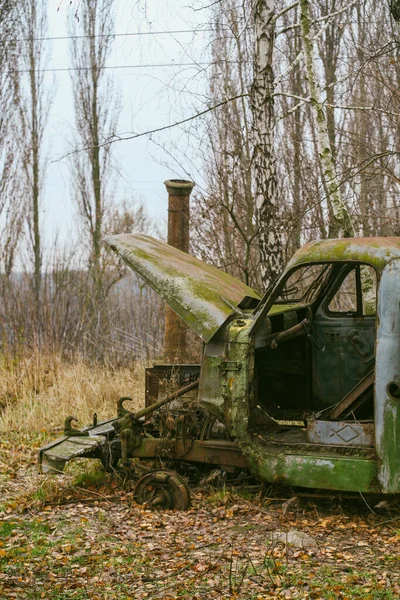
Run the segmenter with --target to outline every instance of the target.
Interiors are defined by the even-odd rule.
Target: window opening
[[[292,272],[281,288],[274,302],[278,304],[293,303],[312,303],[318,296],[321,289],[327,280],[332,270],[332,265],[322,264],[314,264],[301,267]]]
[[[338,313],[357,313],[357,287],[356,270],[352,269],[346,276],[330,302],[328,306],[329,312]]]
[[[338,289],[328,305],[328,311],[335,314],[350,314],[361,316],[374,316],[376,313],[377,289],[377,281],[375,269],[367,265],[358,265],[346,275]]]

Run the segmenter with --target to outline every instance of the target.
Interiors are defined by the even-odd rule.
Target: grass
[[[373,570],[349,565],[340,560],[338,564],[328,564],[313,554],[296,558],[293,549],[287,550],[282,543],[272,546],[265,538],[259,523],[249,535],[248,543],[258,535],[258,542],[253,550],[253,562],[249,562],[248,546],[242,543],[222,542],[220,524],[213,516],[215,533],[204,539],[193,532],[193,539],[180,523],[187,523],[185,514],[159,516],[119,505],[87,509],[79,503],[76,508],[70,507],[66,513],[62,507],[42,513],[33,513],[26,519],[16,517],[0,524],[0,573],[14,582],[15,588],[4,587],[15,592],[18,598],[32,600],[39,598],[60,600],[85,599],[135,600],[164,598],[265,600],[269,598],[281,598],[321,600],[347,599],[380,600],[395,600],[399,594],[387,587],[383,569],[378,560]],[[206,547],[205,556],[193,555],[194,546]],[[224,521],[226,531],[237,531],[230,521],[234,514]],[[142,519],[153,521],[153,528],[141,530]],[[228,515],[223,497],[220,504],[215,497],[212,505],[219,506]],[[201,515],[210,510],[201,503],[198,507]],[[252,583],[264,591],[251,592]],[[196,566],[204,562],[204,575]],[[185,550],[181,541],[182,535],[186,542]],[[241,516],[236,523],[244,523]]]
[[[99,422],[116,416],[116,402],[120,396],[129,396],[133,398],[130,408],[136,409],[144,405],[144,363],[137,363],[116,369],[109,365],[92,365],[81,359],[73,363],[63,361],[57,356],[34,354],[12,359],[6,356],[0,357],[0,500],[0,514],[9,508],[13,510],[18,506],[37,508],[61,499],[78,497],[78,489],[98,490],[110,484],[110,478],[100,466],[99,461],[74,461],[66,466],[66,475],[62,477],[38,477],[36,466],[37,449],[61,435],[65,418],[69,415],[75,415],[79,420],[77,426],[82,427],[92,422],[93,412],[97,413]],[[13,481],[19,489],[15,494]]]
[[[66,504],[72,504],[81,500],[85,501],[88,497],[100,499],[105,496],[115,493],[115,489],[120,492],[123,487],[123,483],[117,473],[109,473],[105,472],[99,460],[93,459],[79,459],[67,464],[65,471],[62,476],[46,475],[40,475],[31,472],[25,476],[23,483],[19,488],[18,493],[5,499],[0,503],[0,513],[19,510],[23,512],[40,509],[49,505]]]
[[[393,593],[385,588],[383,582],[378,580],[375,573],[367,571],[359,571],[353,574],[346,574],[334,567],[328,567],[323,565],[316,569],[308,570],[306,566],[303,570],[298,569],[294,570],[285,566],[280,567],[275,574],[275,580],[278,587],[297,590],[300,598],[303,590],[304,597],[319,598],[323,598],[323,600],[335,600],[339,598],[346,598],[370,600],[396,600],[398,597],[397,593]],[[312,576],[307,576],[311,570]]]
[[[84,488],[99,488],[110,483],[111,475],[104,471],[99,460],[93,459],[83,459],[81,462],[73,461],[68,465],[69,471],[74,477],[74,485]]]
[[[129,367],[115,369],[111,366],[91,365],[82,360],[78,360],[74,363],[63,362],[59,357],[45,357],[35,353],[20,360],[18,365],[10,360],[0,359],[0,435],[27,434],[53,433],[61,431],[66,417],[72,414],[78,418],[78,428],[91,423],[94,411],[98,414],[99,421],[116,416],[116,400],[122,396],[129,396],[133,398],[131,405],[133,409],[144,406],[144,364],[136,363]]]
[[[81,426],[90,423],[94,411],[103,419],[115,416],[116,400],[121,395],[133,396],[135,408],[143,405],[144,365],[134,364],[131,369],[88,365],[83,361],[64,363],[57,358],[32,356],[22,359],[19,366],[9,361],[0,362],[0,448],[0,570],[0,598],[59,600],[155,600],[160,598],[265,600],[269,598],[324,600],[342,599],[393,600],[399,597],[399,533],[391,527],[385,533],[374,529],[368,512],[360,516],[350,515],[312,502],[283,515],[279,502],[231,485],[225,478],[217,490],[205,476],[204,488],[193,490],[194,509],[188,513],[152,513],[135,505],[130,494],[118,490],[119,482],[101,469],[98,460],[71,461],[62,477],[38,476],[35,467],[36,449],[60,433],[65,416],[75,413]],[[309,553],[277,543],[271,545],[271,531],[293,527],[318,537],[321,548],[338,546],[333,555]],[[331,528],[321,526],[318,511],[330,510],[333,515]],[[118,501],[101,499],[119,493]],[[357,529],[347,529],[355,517]],[[257,514],[257,505],[262,502],[264,511]]]

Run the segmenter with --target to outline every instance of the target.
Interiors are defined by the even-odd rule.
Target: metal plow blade
[[[57,440],[40,449],[38,459],[39,473],[59,474],[63,472],[66,462],[74,458],[100,458],[107,441],[106,436],[99,436],[64,437]]]

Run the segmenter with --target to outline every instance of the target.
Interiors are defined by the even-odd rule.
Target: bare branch
[[[189,122],[206,114],[237,99],[250,96],[246,93],[244,93],[224,100],[206,109],[186,118],[168,125],[138,133],[131,133],[129,132],[121,134],[115,134],[104,141],[95,146],[92,145],[79,148],[64,155],[53,162],[58,162],[68,157],[80,152],[85,152],[97,148],[103,148],[117,142],[121,142],[135,139],[146,136],[149,136],[155,133],[171,129]]]
[[[348,10],[358,3],[359,0],[354,0],[349,4],[345,5],[345,6],[338,10],[318,18],[310,21],[310,23],[312,26],[316,24],[321,23],[325,21],[330,20]],[[301,28],[301,23],[294,23],[282,29],[277,32],[277,36],[285,33],[291,30]],[[282,15],[283,14],[294,7],[299,5],[299,2],[297,2],[286,10],[282,11]]]
[[[286,14],[290,11],[294,9],[298,6],[298,0],[296,0],[296,1],[284,8],[280,11],[276,13],[275,12],[274,21],[276,21],[280,18]]]

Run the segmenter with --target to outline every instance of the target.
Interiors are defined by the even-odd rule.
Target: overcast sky
[[[132,1],[116,0],[117,12],[115,32],[122,35],[116,36],[109,66],[138,65],[127,68],[112,68],[108,72],[113,76],[122,101],[122,108],[119,124],[119,132],[141,132],[163,126],[189,116],[203,108],[207,89],[207,63],[210,59],[208,48],[209,32],[161,34],[155,32],[202,29],[208,25],[206,11],[196,11],[183,0],[148,3],[146,10],[139,6],[132,8]],[[114,144],[114,156],[120,171],[116,192],[116,199],[136,197],[143,200],[149,213],[159,224],[165,221],[167,213],[167,198],[163,181],[169,177],[199,178],[200,162],[196,155],[197,140],[188,138],[180,127],[152,136],[152,141],[146,137]],[[71,74],[67,71],[46,73],[46,83],[54,92],[54,99],[48,121],[47,134],[49,161],[44,201],[44,219],[47,241],[58,231],[62,240],[69,239],[74,229],[75,206],[71,200],[68,160],[62,157],[70,150],[74,123],[74,116],[71,86]],[[68,36],[67,19],[72,9],[68,0],[49,0],[49,37]],[[69,40],[50,40],[45,42],[49,46],[50,56],[48,68],[61,69],[70,67]],[[125,35],[140,32],[146,35]],[[163,65],[155,67],[139,65]]]

